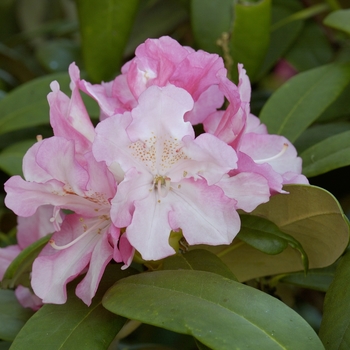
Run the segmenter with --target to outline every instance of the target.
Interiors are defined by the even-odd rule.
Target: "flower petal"
[[[101,237],[96,243],[92,253],[89,266],[88,271],[82,281],[78,285],[76,289],[76,294],[88,307],[91,303],[92,299],[96,293],[98,286],[107,265],[113,257],[113,249],[108,242],[107,232],[98,233]]]
[[[171,203],[172,210],[169,214],[169,221],[173,230],[182,229],[183,234],[190,245],[199,244],[207,244],[211,245],[230,244],[240,228],[240,220],[235,208],[237,202],[225,196],[221,188],[217,186],[208,186],[204,180],[196,180],[186,179],[181,182],[181,187],[173,190],[172,200]]]
[[[46,246],[35,260],[33,264],[31,285],[36,295],[42,299],[44,303],[48,303],[61,304],[65,303],[67,299],[66,284],[72,280],[82,272],[89,263],[93,251],[101,236],[93,231],[68,248],[57,251],[49,245]],[[57,245],[61,245],[69,243],[79,236],[84,233],[84,228],[79,215],[71,214],[66,217],[60,232],[56,232],[52,237]]]

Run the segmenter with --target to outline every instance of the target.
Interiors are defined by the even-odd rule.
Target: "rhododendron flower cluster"
[[[215,245],[230,244],[240,229],[239,208],[249,213],[260,204],[268,201],[271,195],[284,192],[283,185],[289,183],[308,183],[301,173],[301,160],[292,144],[282,136],[270,135],[256,117],[250,114],[250,83],[243,66],[238,64],[239,82],[237,86],[227,78],[223,60],[217,55],[184,47],[169,37],[148,40],[137,48],[134,58],[123,66],[121,75],[111,82],[93,85],[80,79],[78,69],[74,63],[69,68],[72,93],[71,99],[62,93],[57,82],[51,84],[52,91],[48,96],[53,137],[38,141],[26,154],[23,161],[24,180],[18,176],[11,177],[5,185],[7,206],[22,218],[29,218],[43,225],[50,225],[53,235],[49,243],[34,261],[31,279],[33,291],[45,303],[64,303],[66,299],[66,284],[80,274],[86,273],[76,289],[76,293],[88,306],[95,294],[106,265],[112,260],[123,263],[123,269],[129,266],[136,250],[144,260],[159,260],[177,252],[168,243],[171,232],[180,232],[189,245],[202,244]],[[101,120],[95,128],[91,122],[78,90],[85,92],[98,102],[101,112]],[[202,124],[205,132],[196,136],[193,128],[194,124]],[[227,109],[221,109],[226,98],[228,104]],[[37,215],[45,207],[45,215]],[[28,226],[28,237],[33,230]]]

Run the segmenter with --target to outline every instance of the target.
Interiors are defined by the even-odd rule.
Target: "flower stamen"
[[[61,246],[56,245],[55,240],[50,238],[49,243],[54,249],[59,250],[63,250],[72,246],[90,233],[94,230],[99,226],[100,226],[101,222],[99,219],[90,229],[86,229],[86,225],[83,225],[84,230],[83,234],[82,234],[69,243],[65,245]],[[103,228],[99,228],[96,233],[99,234],[100,234]],[[107,219],[104,216],[103,215],[103,221]],[[107,226],[106,224],[106,228],[109,224],[109,222]]]
[[[263,159],[258,160],[254,160],[255,163],[260,164],[268,162],[276,159],[282,156],[286,151],[288,147],[288,144],[286,143],[284,143],[281,151],[277,154],[271,157]]]

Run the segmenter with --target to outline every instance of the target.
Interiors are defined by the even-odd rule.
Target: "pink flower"
[[[239,76],[239,83],[237,87],[224,76],[220,76],[220,81],[219,88],[224,93],[230,104],[225,111],[218,111],[212,114],[203,122],[206,132],[211,133],[227,143],[238,152],[238,168],[230,172],[231,176],[241,173],[254,173],[265,177],[268,182],[271,193],[283,192],[282,188],[284,184],[294,183],[305,184],[309,184],[305,176],[301,175],[302,167],[302,163],[301,158],[297,157],[297,153],[293,145],[284,136],[272,135],[268,134],[266,126],[261,124],[257,117],[250,114],[250,110],[249,103],[251,90],[249,80],[242,65],[238,64]]]
[[[49,220],[52,214],[52,210],[50,206],[41,206],[34,215],[28,218],[18,217],[17,236],[17,244],[9,246],[4,248],[0,248],[0,280],[2,280],[6,270],[12,262],[22,250],[26,248],[34,242],[52,232],[55,229],[53,223]],[[42,304],[41,299],[34,294],[32,290],[21,285],[18,285],[15,291],[15,294],[18,300],[23,307],[28,307],[34,310],[38,310]]]
[[[203,134],[195,138],[193,128],[190,122],[184,120],[184,115],[193,108],[194,100],[185,90],[169,84],[165,87],[151,86],[140,95],[137,107],[130,112],[108,118],[97,125],[93,151],[96,159],[106,161],[107,165],[118,164],[126,175],[119,184],[117,194],[112,201],[111,217],[116,227],[126,227],[125,236],[133,247],[139,251],[145,260],[157,260],[175,253],[168,242],[170,232],[181,229],[185,238],[189,244],[208,244],[212,245],[229,244],[238,232],[240,227],[240,220],[236,211],[243,197],[255,197],[255,188],[247,188],[245,195],[236,190],[235,196],[227,196],[218,184],[231,170],[236,168],[237,157],[233,148],[211,134]],[[268,200],[269,192],[266,180],[262,177],[247,178],[247,184],[256,181],[265,189],[265,198],[254,199],[256,205]],[[238,179],[232,186],[240,186],[242,180]]]
[[[73,80],[73,95],[71,100],[60,91],[57,83],[52,83],[53,92],[49,95],[51,123],[57,136],[37,142],[33,147],[29,149],[23,160],[24,180],[18,176],[11,177],[5,184],[6,195],[5,202],[17,215],[27,218],[31,217],[44,206],[51,212],[45,223],[36,223],[41,227],[49,222],[55,226],[51,232],[55,231],[50,244],[45,247],[33,264],[32,285],[34,292],[46,303],[64,303],[66,299],[66,284],[87,269],[87,273],[76,289],[76,293],[88,306],[96,291],[106,265],[113,258],[118,262],[124,261],[128,267],[134,251],[126,246],[125,252],[120,252],[117,246],[120,232],[110,221],[110,200],[116,193],[116,181],[104,163],[96,161],[91,152],[91,142],[95,136],[94,129],[83,105]],[[63,217],[61,209],[67,209],[75,213]],[[77,80],[77,69],[71,66],[71,75]]]
[[[181,46],[175,39],[165,36],[158,39],[148,39],[136,49],[135,58],[125,64],[122,69],[122,73],[112,82],[93,85],[84,81],[79,82],[82,90],[97,100],[101,109],[101,119],[117,114],[132,110],[137,105],[139,97],[147,88],[153,85],[161,87],[171,84],[184,89],[191,94],[194,101],[194,107],[186,113],[185,120],[195,124],[201,123],[207,116],[221,107],[224,101],[223,93],[218,88],[219,80],[217,74],[226,74],[222,58],[215,54],[210,54],[201,50],[195,51],[191,48]]]

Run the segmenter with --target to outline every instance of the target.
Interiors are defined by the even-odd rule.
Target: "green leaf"
[[[69,66],[72,62],[76,62],[77,65],[80,65],[81,58],[80,55],[80,49],[76,42],[72,40],[64,39],[52,39],[49,41],[45,42],[38,47],[36,51],[36,57],[45,70],[49,72],[54,72],[67,71]]]
[[[33,145],[35,141],[28,140],[30,141],[24,141],[16,143],[4,149],[0,154],[0,169],[10,175],[22,175],[22,160],[24,155],[29,148]]]
[[[271,254],[272,255],[281,253],[288,246],[288,242],[284,238],[280,237],[280,234],[283,234],[279,229],[277,225],[268,220],[261,218],[249,215],[241,215],[241,227],[240,231],[237,236],[238,239],[267,254]]]
[[[264,218],[251,215],[241,215],[241,229],[237,237],[244,242],[267,254],[279,254],[289,245],[293,248],[298,250],[301,255],[304,269],[306,272],[308,269],[308,264],[309,264],[307,255],[301,244],[292,236],[287,234],[280,230],[278,226],[272,222]]]
[[[346,131],[333,136],[332,136],[312,146],[300,154],[303,160],[303,172],[306,176],[310,177],[322,174],[335,169],[349,165],[350,165],[350,131]]]
[[[336,271],[334,279],[325,297],[323,316],[319,334],[321,339],[327,350],[340,349],[348,349],[350,342],[350,330],[349,326],[350,314],[350,290],[349,286],[350,274],[350,253],[347,253],[340,261]]]
[[[333,56],[333,51],[330,43],[324,32],[319,25],[313,22],[307,23],[306,24],[294,44],[290,49],[285,57],[287,61],[293,65],[298,71],[303,71],[314,68],[329,63]]]
[[[121,280],[108,290],[103,299],[103,305],[112,312],[133,319],[177,332],[192,335],[202,343],[210,348],[223,350],[236,348],[236,349],[249,347],[263,349],[297,349],[301,344],[308,349],[322,349],[322,344],[312,329],[302,318],[280,301],[260,291],[210,272],[186,270],[160,271],[144,273]]]
[[[234,13],[233,7],[235,3],[231,0],[191,0],[191,21],[193,32],[196,42],[200,48],[206,51],[222,54],[220,48],[217,44],[218,38],[219,40],[224,32],[229,33]]]
[[[281,282],[295,285],[299,287],[311,289],[320,291],[327,292],[332,281],[333,281],[336,267],[336,263],[330,266],[322,269],[310,269],[306,275],[304,272],[297,272],[289,274],[277,279]]]
[[[32,316],[34,312],[32,310],[24,308],[19,304],[13,290],[0,290],[0,339],[11,341],[15,338],[17,334],[24,325],[28,319]]]
[[[328,26],[345,32],[350,35],[350,9],[346,9],[342,10],[334,11],[327,16],[324,20],[323,23]]]
[[[348,84],[339,96],[321,115],[317,120],[319,122],[323,122],[333,120],[344,117],[347,117],[350,113],[350,104],[348,103],[350,94],[350,84]],[[349,62],[350,60],[350,46],[349,49],[349,53],[348,57],[342,62]]]
[[[197,340],[196,339],[196,344],[198,349],[201,350],[211,350],[210,348],[201,343]]]
[[[300,185],[287,185],[283,188],[290,194],[279,194],[272,197],[269,202],[261,205],[253,211],[252,215],[261,217],[269,220],[276,224],[280,230],[293,237],[302,245],[309,259],[309,268],[321,268],[333,264],[345,250],[349,241],[349,228],[347,220],[337,200],[326,190],[314,186]],[[220,256],[223,261],[233,272],[240,282],[254,278],[303,270],[303,265],[298,252],[289,246],[281,253],[277,255],[270,255],[263,253],[248,245],[234,240],[230,246],[219,246],[215,247],[200,246]]]
[[[1,284],[2,288],[12,288],[19,284],[26,285],[26,281],[29,281],[29,274],[31,270],[33,262],[37,256],[50,239],[51,235],[46,235],[48,236],[43,237],[29,246],[22,250],[20,254],[13,260],[7,269],[3,277]]]
[[[270,36],[271,6],[271,0],[262,0],[256,3],[243,3],[235,2],[234,11],[235,16],[234,21],[230,44],[230,51],[235,64],[239,63],[243,63],[248,75],[253,81],[257,73],[263,62],[269,46]]]
[[[294,145],[297,149],[299,154],[303,152],[314,145],[332,136],[340,134],[346,131],[350,131],[350,123],[346,122],[340,122],[336,123],[329,123],[325,124],[315,125],[305,130],[301,135],[294,143]]]
[[[292,142],[296,140],[308,126],[314,122],[337,98],[350,82],[350,63],[344,64],[334,63],[310,70],[299,74],[289,80],[276,91],[267,102],[261,112],[260,116],[261,122],[266,124],[270,133],[282,135],[288,138]]]
[[[77,5],[82,43],[82,48],[85,66],[89,76],[93,81],[98,82],[109,80],[113,77],[120,68],[125,47],[131,30],[138,6],[138,0],[101,0],[97,1],[91,0],[78,0]]]
[[[118,279],[126,277],[133,273],[132,268],[125,271],[120,270],[120,265],[109,265],[106,269],[105,273],[100,283],[99,288],[93,300],[92,304],[88,307],[79,299],[73,294],[77,283],[73,283],[68,286],[68,299],[66,303],[62,305],[46,304],[30,319],[22,329],[16,338],[11,348],[12,350],[57,349],[78,349],[105,350],[125,323],[125,319],[115,315],[106,310],[101,304],[101,299],[106,290]]]
[[[163,270],[175,270],[179,269],[188,270],[195,270],[211,272],[218,274],[222,276],[234,280],[238,281],[230,269],[223,263],[221,259],[214,254],[206,250],[202,249],[196,249],[180,255],[174,255],[167,258],[163,260]]]
[[[137,46],[149,38],[156,38],[161,36],[165,33],[172,33],[172,31],[176,31],[182,24],[188,20],[188,13],[184,7],[180,4],[178,0],[169,0],[165,1],[161,0],[149,0],[140,2],[139,8],[133,26],[128,43],[125,50],[125,57],[133,56]]]
[[[284,54],[293,43],[303,28],[303,21],[293,21],[275,29],[272,29],[271,34],[269,47],[265,56],[262,64],[257,75],[257,80],[263,77]],[[293,1],[280,0],[272,2],[272,10],[271,29],[273,25],[290,16],[297,11],[303,9],[300,3]]]
[[[71,95],[69,87],[70,79],[67,73],[57,73],[38,78],[22,85],[5,96],[0,102],[0,134],[20,129],[49,123],[49,106],[47,100],[47,95],[50,91],[50,83],[56,79],[59,83],[62,91],[69,96]],[[84,101],[87,105],[88,112],[93,116],[99,116],[99,110],[97,104],[90,98],[83,96]]]

